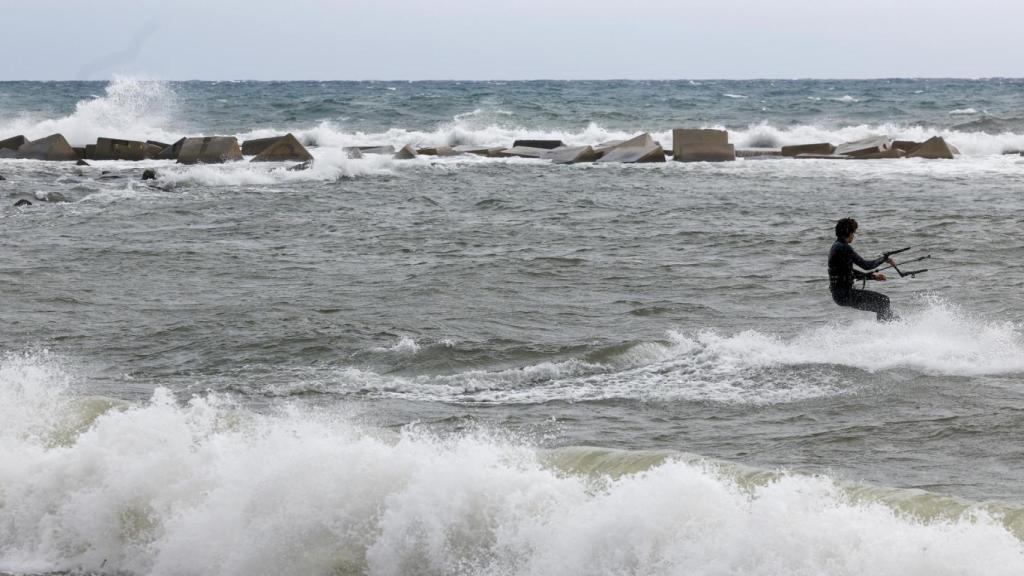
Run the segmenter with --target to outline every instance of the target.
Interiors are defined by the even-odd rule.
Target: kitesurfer
[[[886,281],[885,275],[879,272],[867,272],[886,262],[895,266],[893,259],[882,256],[869,262],[858,255],[851,245],[854,239],[859,224],[852,218],[843,218],[837,222],[835,228],[836,240],[831,247],[828,262],[828,267],[831,295],[836,304],[860,310],[875,312],[878,321],[889,321],[894,318],[890,308],[890,299],[886,295],[872,291],[853,288],[855,280],[869,279],[879,281]],[[854,264],[864,271],[854,270]]]

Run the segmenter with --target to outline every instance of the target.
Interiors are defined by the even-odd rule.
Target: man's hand
[[[886,281],[886,277],[883,273],[877,272],[873,274],[872,273],[872,278],[877,281]]]

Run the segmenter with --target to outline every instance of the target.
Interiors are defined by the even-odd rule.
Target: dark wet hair
[[[837,238],[844,239],[857,230],[858,224],[856,220],[852,218],[844,218],[837,221],[835,228],[835,233]]]

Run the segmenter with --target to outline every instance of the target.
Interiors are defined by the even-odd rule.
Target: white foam
[[[916,312],[907,313],[904,320],[886,324],[869,319],[817,327],[788,338],[753,330],[728,335],[711,330],[694,333],[671,332],[666,343],[642,343],[601,362],[576,359],[494,371],[472,370],[449,375],[402,377],[348,367],[327,378],[317,377],[281,385],[276,391],[283,394],[306,390],[430,401],[516,403],[540,403],[554,401],[586,401],[622,398],[652,401],[698,401],[763,404],[794,402],[852,392],[856,387],[840,377],[837,366],[867,371],[907,370],[944,376],[993,376],[1024,373],[1024,338],[1019,325],[1003,322],[988,322],[968,316],[953,305],[933,300]]]
[[[846,103],[854,103],[859,102],[859,99],[849,95],[845,95],[838,98],[829,98],[829,100]]]
[[[729,98],[736,99],[743,99],[747,98],[747,96],[738,94],[727,93],[723,93],[722,96]]]
[[[6,121],[0,120],[0,134],[22,134],[31,140],[61,132],[72,145],[94,143],[97,137],[107,137],[142,140],[152,139],[172,142],[180,137],[171,127],[176,98],[172,89],[164,82],[124,77],[116,77],[106,86],[104,95],[78,102],[72,114],[56,119],[21,117]]]
[[[979,113],[975,108],[967,108],[965,109],[954,109],[949,112],[950,115],[971,115]]]
[[[740,482],[725,468],[670,459],[641,472],[614,477],[576,475],[551,467],[538,449],[483,432],[441,439],[408,428],[398,436],[360,427],[337,415],[292,409],[270,416],[251,413],[215,396],[180,404],[160,388],[148,403],[103,414],[66,443],[51,446],[21,434],[0,433],[0,571],[74,571],[168,575],[327,574],[564,574],[569,575],[668,574],[897,574],[911,576],[1016,576],[1024,572],[1024,546],[999,520],[979,509],[941,520],[921,521],[874,502],[855,502],[829,478],[780,475],[755,485]],[[46,419],[46,409],[70,401],[46,391],[48,359],[8,356],[0,366],[1,410]]]

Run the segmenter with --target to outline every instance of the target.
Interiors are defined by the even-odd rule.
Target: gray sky
[[[155,79],[337,79],[342,80],[387,79],[827,78],[1024,76],[1024,2],[1005,0],[847,0],[698,0],[375,0],[293,0],[274,2],[251,0],[0,0],[5,55],[0,60],[0,80],[106,79],[115,74]]]

